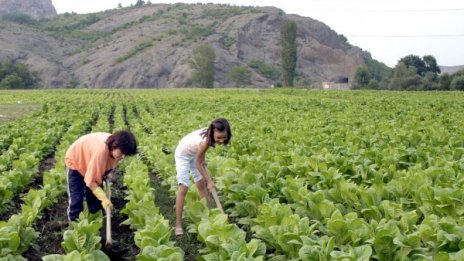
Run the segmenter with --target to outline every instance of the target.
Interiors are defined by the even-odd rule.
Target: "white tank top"
[[[190,133],[182,138],[179,143],[177,147],[176,146],[175,156],[180,156],[187,157],[191,158],[196,156],[199,146],[200,143],[206,141],[207,139],[206,134],[204,137],[201,133],[207,130],[207,128],[203,128],[198,130],[197,130]]]

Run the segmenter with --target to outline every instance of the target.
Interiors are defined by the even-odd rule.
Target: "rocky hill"
[[[49,88],[75,86],[85,86],[95,88],[135,88],[188,87],[192,85],[188,62],[193,49],[200,44],[207,43],[212,45],[216,53],[215,72],[215,87],[230,87],[236,85],[227,78],[227,74],[234,66],[243,66],[252,71],[252,85],[262,87],[274,85],[276,80],[249,66],[251,61],[257,61],[276,70],[280,70],[280,28],[285,20],[294,20],[297,25],[297,85],[316,86],[333,78],[342,77],[352,78],[358,66],[365,64],[370,55],[359,48],[349,44],[343,36],[338,34],[323,23],[311,18],[285,14],[282,10],[271,7],[260,8],[210,4],[150,4],[139,7],[129,7],[91,14],[64,14],[48,19],[43,19],[21,23],[4,20],[0,22],[0,58],[26,63],[33,70],[38,72],[44,87]]]
[[[33,17],[52,17],[57,15],[55,8],[53,5],[51,0],[0,0],[0,15],[8,13],[22,13],[27,14]]]

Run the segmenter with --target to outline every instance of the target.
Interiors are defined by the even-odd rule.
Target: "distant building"
[[[322,84],[323,89],[343,90],[347,90],[350,89],[349,82],[349,78],[344,76],[338,76],[333,78],[329,81],[324,81]]]

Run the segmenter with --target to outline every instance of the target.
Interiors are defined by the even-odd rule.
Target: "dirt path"
[[[110,256],[111,260],[135,260],[135,256],[139,253],[139,249],[134,242],[134,233],[129,226],[120,224],[127,219],[127,216],[120,213],[120,211],[124,208],[127,201],[123,198],[125,197],[124,191],[128,189],[122,185],[122,175],[117,172],[114,178],[111,188],[112,195],[111,200],[114,206],[113,214],[112,219],[112,238],[120,243],[120,250],[119,254]]]
[[[161,181],[158,176],[154,173],[150,171],[149,175],[152,185],[155,190],[155,205],[160,208],[160,213],[168,220],[171,227],[174,227],[175,223],[175,198],[172,197],[169,190],[169,187],[161,185]],[[171,239],[172,241],[176,241],[178,243],[176,245],[182,249],[185,253],[184,260],[187,261],[191,261],[196,260],[196,257],[200,248],[201,244],[197,239],[195,234],[191,234],[187,233],[181,238],[177,238],[173,232]]]
[[[29,260],[41,260],[43,256],[51,254],[65,254],[60,244],[63,240],[63,233],[65,229],[67,229],[68,224],[67,215],[67,198],[62,198],[49,209],[45,210],[41,218],[35,223],[34,228],[36,231],[40,233],[39,237],[36,241],[23,256]]]

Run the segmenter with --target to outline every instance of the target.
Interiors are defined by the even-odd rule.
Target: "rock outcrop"
[[[53,5],[51,0],[0,0],[0,14],[11,13],[21,13],[29,15],[33,17],[52,17],[58,15]]]

